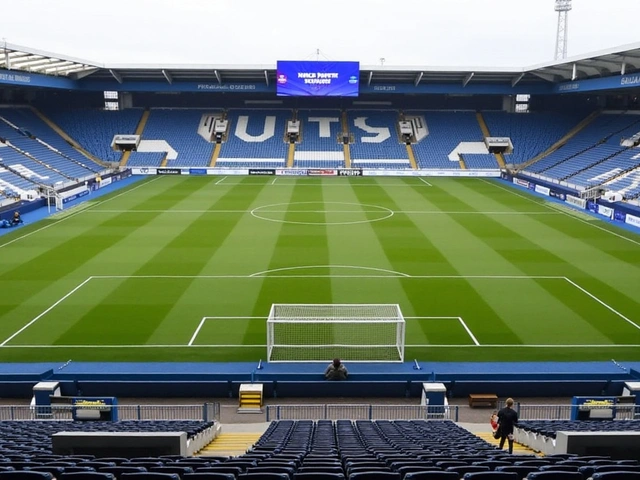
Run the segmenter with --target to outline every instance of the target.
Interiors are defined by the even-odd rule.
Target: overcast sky
[[[447,66],[527,66],[553,60],[557,19],[552,0],[179,0],[1,0],[0,37],[8,42],[103,63],[198,63],[221,64],[274,64],[277,60],[316,59],[315,50],[320,49],[320,59],[360,61],[364,65],[379,65],[382,57],[386,65]],[[569,56],[578,55],[640,41],[637,13],[640,0],[574,0],[569,17]]]

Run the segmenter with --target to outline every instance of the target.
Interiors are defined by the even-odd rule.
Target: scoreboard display
[[[357,97],[359,92],[359,62],[333,61],[277,61],[277,96],[330,96]]]

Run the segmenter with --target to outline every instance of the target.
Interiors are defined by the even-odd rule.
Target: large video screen
[[[303,61],[277,61],[277,96],[334,96],[357,97],[359,90],[359,62],[353,62]]]

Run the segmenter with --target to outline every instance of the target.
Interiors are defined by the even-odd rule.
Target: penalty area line
[[[621,313],[579,285],[570,279],[566,277],[564,277],[565,280],[579,290],[597,302],[634,327],[640,330],[640,325],[634,322]]]
[[[27,348],[32,349],[55,349],[106,348],[110,349],[119,348],[183,348],[185,349],[196,348],[266,348],[265,344],[260,345],[222,344],[194,345],[189,346],[184,344],[156,344],[134,345],[127,344],[123,345],[102,345],[94,344],[92,345],[2,345],[1,347],[7,349]],[[617,348],[640,348],[640,344],[534,344],[484,344],[480,345],[470,344],[406,344],[405,348]]]
[[[10,341],[24,331],[29,327],[35,323],[41,318],[52,310],[70,296],[81,288],[90,281],[94,277],[89,277],[45,310],[9,337],[0,344],[0,347],[4,347]]]

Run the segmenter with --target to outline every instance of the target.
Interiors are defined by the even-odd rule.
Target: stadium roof
[[[469,82],[496,83],[510,82],[514,86],[519,83],[549,83],[603,77],[640,71],[640,42],[566,59],[522,68],[486,67],[390,66],[361,66],[361,82],[372,83],[399,83],[444,82],[461,83],[466,86]],[[0,45],[0,68],[80,79],[88,77],[92,79],[114,79],[120,83],[124,81],[165,81],[171,84],[175,81],[246,82],[264,82],[268,84],[275,82],[276,70],[275,65],[157,64],[106,64],[38,50],[8,43]]]

